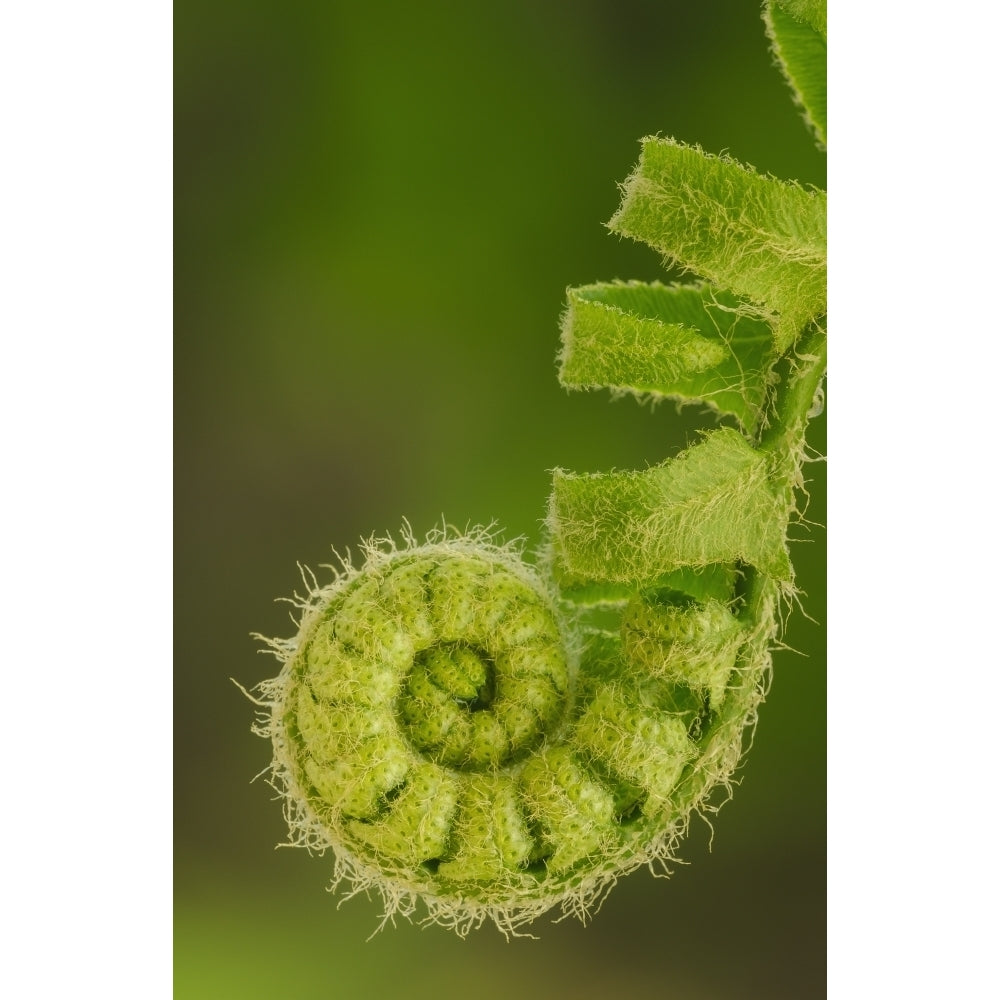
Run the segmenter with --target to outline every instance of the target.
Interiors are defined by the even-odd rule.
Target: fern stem
[[[817,323],[798,343],[797,348],[788,355],[786,372],[778,385],[773,405],[774,419],[761,433],[758,443],[759,450],[772,453],[784,446],[799,460],[805,429],[827,366],[827,340],[825,326]]]

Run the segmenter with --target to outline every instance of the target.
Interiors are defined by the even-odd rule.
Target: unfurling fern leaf
[[[805,429],[826,368],[826,196],[670,140],[647,138],[610,228],[645,242],[699,279],[687,285],[623,282],[571,288],[563,320],[559,378],[568,388],[597,388],[705,405],[736,424],[712,429],[680,455],[645,471],[584,475],[556,471],[549,508],[547,548],[537,568],[487,531],[438,530],[422,542],[406,529],[402,547],[387,539],[366,544],[362,566],[345,565],[325,587],[310,579],[297,636],[269,643],[283,664],[280,675],[260,686],[258,731],[273,741],[272,782],[282,791],[293,842],[335,853],[337,878],[381,893],[388,914],[411,914],[422,899],[429,918],[463,932],[488,920],[509,933],[553,907],[584,917],[619,876],[643,864],[671,859],[694,811],[714,811],[724,799],[770,677],[771,651],[795,584],[786,538],[801,487]],[[764,17],[775,52],[819,140],[825,141],[825,3],[767,2]]]

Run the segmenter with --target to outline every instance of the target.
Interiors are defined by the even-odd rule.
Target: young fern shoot
[[[786,534],[801,494],[805,431],[826,368],[826,195],[669,139],[648,137],[610,227],[642,242],[698,278],[686,284],[618,282],[570,288],[563,318],[559,377],[564,386],[705,404],[729,420],[677,456],[645,471],[585,475],[556,471],[549,503],[547,547],[537,566],[485,529],[462,533],[443,527],[420,541],[406,526],[400,546],[390,539],[368,541],[361,566],[345,562],[326,586],[309,577],[297,635],[268,643],[283,665],[278,676],[260,685],[258,733],[273,741],[272,783],[282,792],[292,843],[335,854],[335,881],[381,894],[387,919],[424,905],[426,918],[463,932],[489,921],[508,934],[555,907],[584,919],[620,876],[642,865],[672,859],[694,811],[715,811],[724,799],[770,677],[772,648],[795,587]],[[774,54],[820,144],[825,143],[825,2],[768,0],[763,16]]]

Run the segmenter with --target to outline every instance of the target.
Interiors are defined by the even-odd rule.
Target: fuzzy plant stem
[[[790,512],[795,509],[797,491],[802,488],[801,467],[806,445],[806,430],[821,390],[827,367],[827,337],[825,324],[816,323],[797,343],[786,362],[784,376],[777,386],[773,408],[775,418],[759,435],[758,450],[773,457],[775,464],[775,490],[784,494],[786,508]],[[752,622],[760,619],[768,585],[767,577],[751,567],[747,572],[747,594],[746,615]]]

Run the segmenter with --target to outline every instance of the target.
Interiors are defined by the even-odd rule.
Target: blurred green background
[[[299,587],[296,560],[316,566],[364,536],[397,529],[405,516],[421,535],[445,516],[454,524],[494,522],[537,544],[553,466],[582,471],[643,467],[673,453],[708,422],[697,410],[649,409],[599,393],[566,395],[554,374],[564,288],[601,279],[664,277],[657,255],[604,230],[645,134],[660,132],[731,154],[763,171],[825,186],[825,167],[768,56],[757,4],[746,0],[457,3],[265,3],[258,0],[183,0],[175,5],[175,447],[175,996],[182,998],[556,998],[560,997],[805,998],[825,995],[825,773],[824,532],[817,527],[793,551],[805,600],[785,638],[796,651],[776,655],[774,683],[734,800],[717,816],[711,853],[708,827],[696,820],[680,866],[668,881],[638,871],[617,886],[591,924],[538,922],[538,940],[511,941],[487,927],[463,941],[440,929],[398,925],[365,943],[381,916],[378,903],[359,897],[341,906],[324,890],[331,861],[273,847],[285,834],[280,808],[265,782],[248,783],[269,762],[269,747],[248,733],[253,709],[228,679],[250,686],[278,670],[248,633],[290,634],[288,607],[273,601]],[[813,463],[810,520],[824,524],[825,466]],[[813,425],[811,444],[825,451],[823,418]]]

